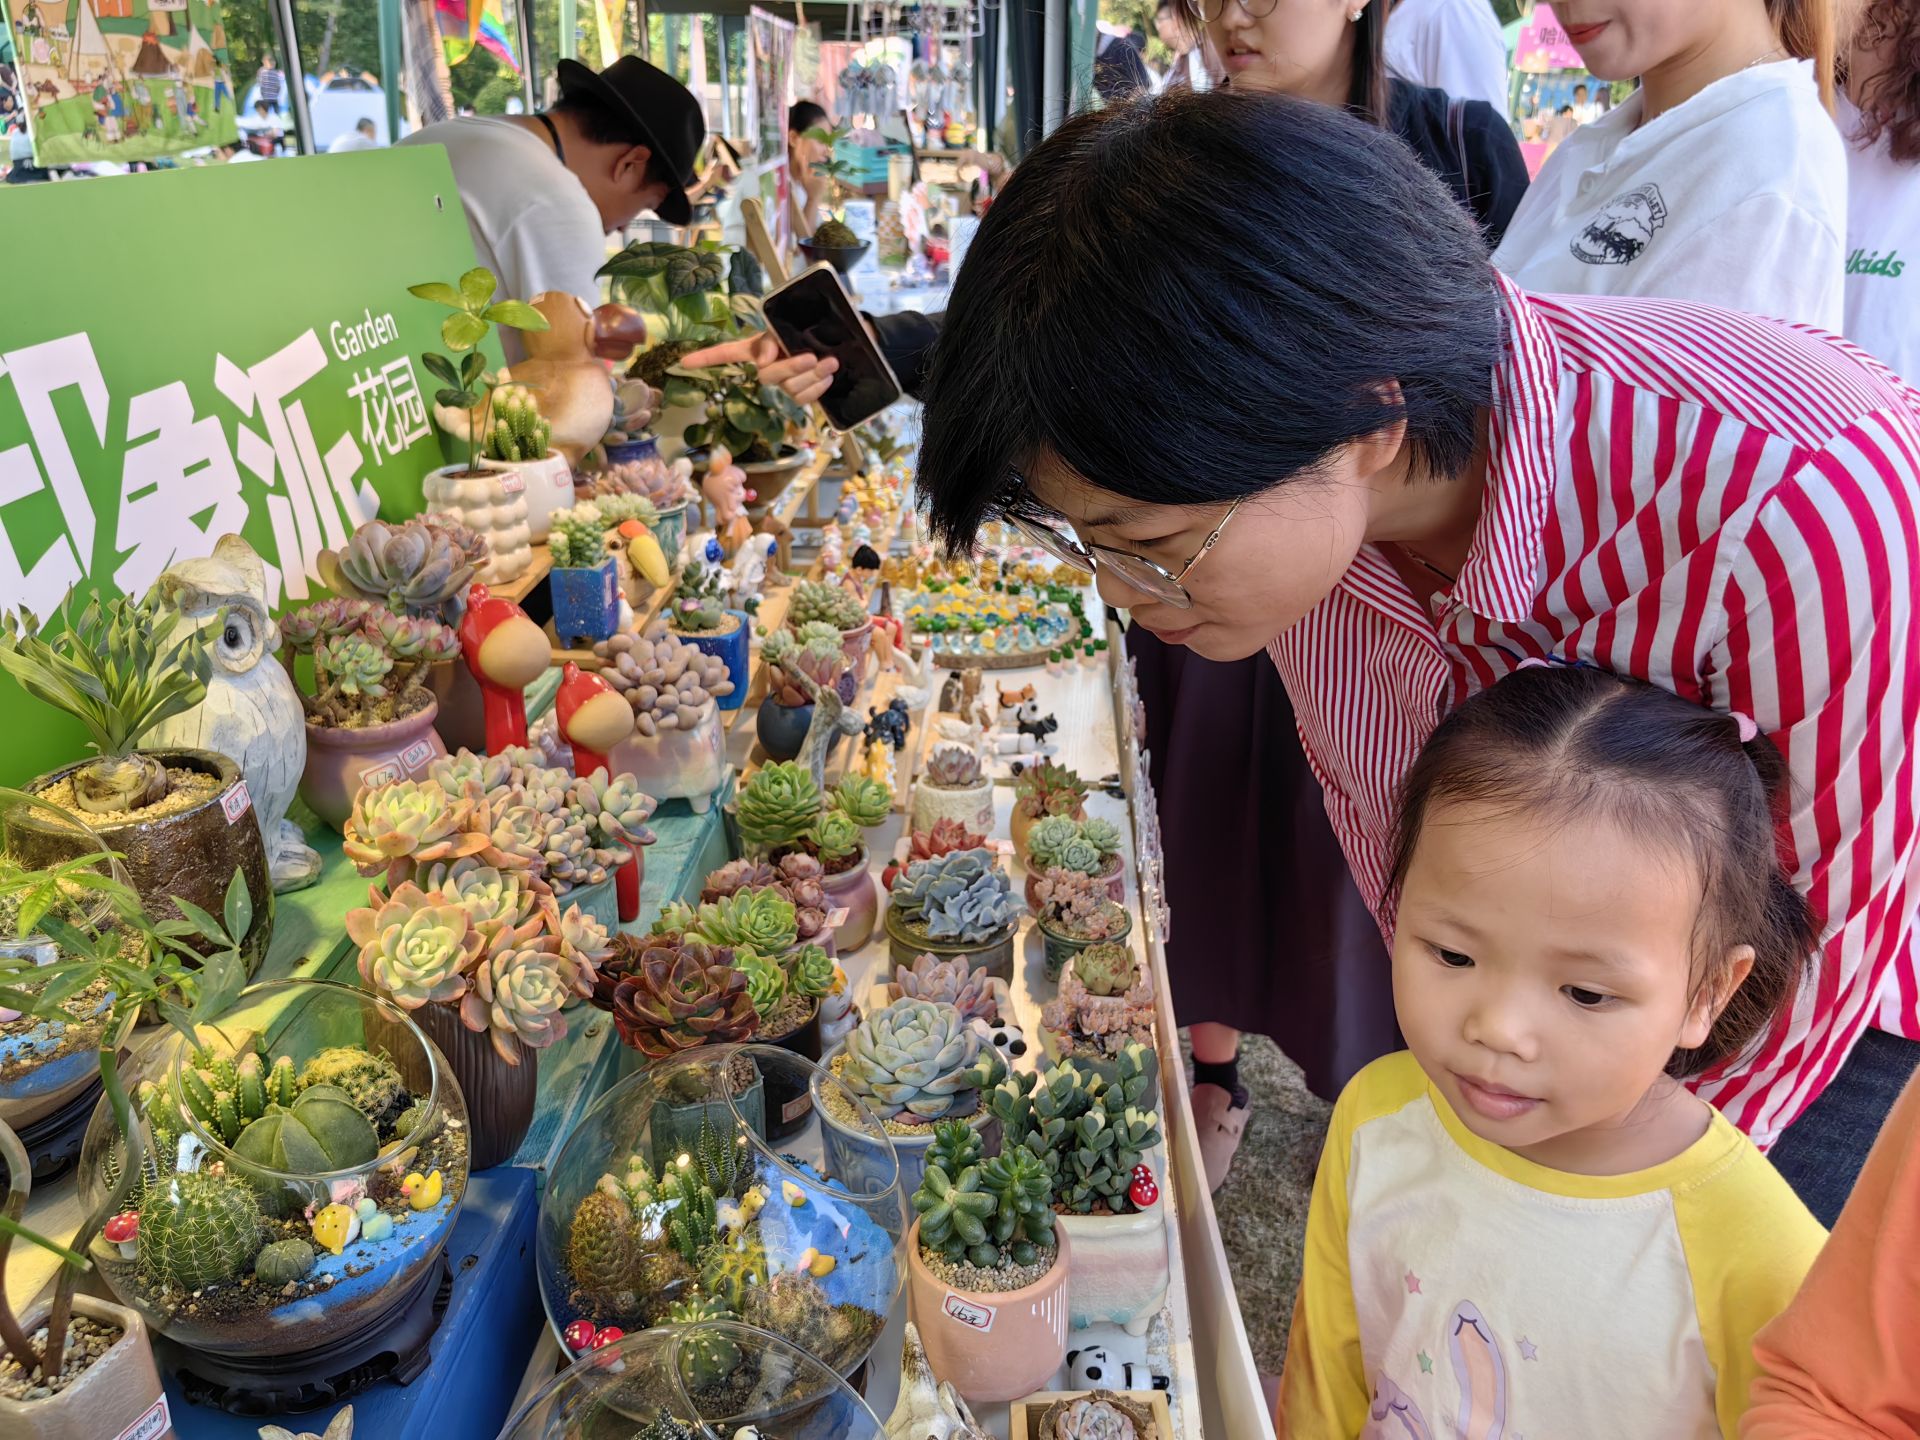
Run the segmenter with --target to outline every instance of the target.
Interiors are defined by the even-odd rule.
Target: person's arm
[[[1660,235],[1634,263],[1636,295],[1669,296],[1818,327],[1839,335],[1844,327],[1845,245],[1833,226],[1776,192],[1751,196],[1690,233]],[[1727,262],[1737,252],[1738,264]]]
[[[1481,101],[1469,101],[1463,109],[1464,147],[1471,206],[1486,236],[1489,251],[1497,248],[1530,183],[1525,161],[1511,127],[1493,107]]]
[[[1887,1121],[1829,1240],[1793,1302],[1758,1335],[1753,1349],[1760,1369],[1739,1434],[1742,1440],[1855,1440],[1859,1436],[1911,1434],[1920,1408],[1920,1081],[1910,1081]]]
[[[1278,1440],[1332,1440],[1360,1435],[1368,1420],[1369,1396],[1348,1258],[1349,1196],[1348,1181],[1356,1111],[1357,1077],[1335,1106],[1316,1173],[1306,1230],[1301,1284],[1296,1298],[1276,1414]]]
[[[933,347],[944,325],[944,311],[931,314],[907,311],[891,315],[864,317],[884,357],[908,396],[921,399],[928,373]]]

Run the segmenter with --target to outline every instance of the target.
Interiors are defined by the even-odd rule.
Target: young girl
[[[1824,1232],[1748,1139],[1679,1081],[1745,1049],[1790,1002],[1819,934],[1814,914],[1778,871],[1772,799],[1783,764],[1747,721],[1704,711],[1661,689],[1592,669],[1533,664],[1462,705],[1435,732],[1403,782],[1389,893],[1398,910],[1393,959],[1395,1005],[1409,1049],[1368,1066],[1340,1096],[1320,1164],[1280,1409],[1282,1435],[1402,1440],[1637,1437],[1678,1440],[1734,1434],[1754,1373],[1752,1335],[1787,1303],[1818,1252]]]

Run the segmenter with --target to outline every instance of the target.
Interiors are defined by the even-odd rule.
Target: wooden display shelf
[[[545,542],[539,542],[532,546],[533,558],[529,568],[513,581],[487,586],[491,595],[509,600],[517,604],[521,603],[546,579],[552,568],[549,548]]]

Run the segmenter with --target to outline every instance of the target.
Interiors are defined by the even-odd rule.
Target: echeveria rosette
[[[797,844],[819,819],[824,802],[810,772],[793,761],[768,764],[756,772],[736,802],[736,816],[743,839],[754,849],[762,853]]]
[[[614,954],[601,970],[594,989],[593,1004],[610,1012],[623,1041],[650,1058],[666,1058],[700,1045],[742,1042],[752,1035],[759,1021],[748,994],[746,976],[736,965],[734,953],[725,947],[711,947],[696,937],[665,933],[645,937],[619,936]]]
[[[750,949],[762,955],[775,956],[784,954],[798,939],[796,908],[776,890],[769,888],[742,892],[699,907],[690,929],[709,944]]]
[[[394,667],[394,661],[379,645],[363,634],[356,633],[322,638],[313,649],[316,668],[338,693],[370,700],[384,698],[387,692],[385,682]]]
[[[470,856],[450,863],[437,863],[420,871],[415,882],[427,893],[461,906],[484,938],[489,950],[526,943],[551,929],[544,906],[551,906],[550,891],[544,882],[530,872],[494,867]]]
[[[488,1033],[497,1054],[509,1065],[518,1065],[520,1059],[510,1040],[515,1039],[534,1049],[546,1048],[564,1037],[567,1024],[560,1012],[570,996],[551,940],[542,943],[500,949],[486,957],[475,969],[471,987],[461,1000],[460,1019],[471,1031]]]
[[[451,797],[479,800],[509,784],[513,764],[507,755],[482,755],[463,748],[456,752],[436,758],[428,767],[427,776]]]
[[[394,659],[434,663],[452,660],[461,654],[458,637],[450,627],[431,620],[396,614],[390,610],[379,609],[372,612],[371,625],[388,654]]]
[[[789,989],[787,972],[779,962],[749,950],[736,951],[736,965],[746,978],[747,990],[760,1022],[763,1026],[787,996]]]
[[[428,519],[411,519],[398,525],[373,519],[358,526],[340,551],[322,551],[318,559],[323,578],[330,589],[412,615],[453,619],[477,566],[465,543],[467,535]]]
[[[485,847],[479,852],[488,864],[503,868],[540,870],[544,867],[548,838],[558,824],[555,818],[526,805],[509,803],[491,808],[491,822],[484,835]]]
[[[953,1007],[904,998],[870,1015],[848,1034],[838,1078],[882,1119],[909,1117],[907,1123],[932,1122],[961,1107],[961,1114],[973,1109],[980,1090],[995,1083],[1003,1069],[994,1047],[984,1047],[979,1032]]]
[[[463,858],[488,849],[488,835],[478,827],[474,801],[454,798],[432,782],[400,781],[361,789],[343,828],[343,851],[364,876],[385,873],[391,887],[421,866]]]
[[[896,878],[890,892],[890,904],[903,922],[920,927],[929,940],[947,940],[962,944],[977,944],[994,937],[1016,921],[1022,909],[1005,874],[998,869],[991,851],[967,850],[912,864]]]
[[[806,945],[790,953],[787,960],[788,986],[794,993],[811,998],[823,997],[833,990],[837,977],[836,961],[817,945]]]
[[[641,790],[631,774],[610,778],[603,772],[574,780],[567,796],[575,814],[581,818],[598,844],[608,847],[643,846],[653,844],[656,838],[645,823],[655,811],[657,802]]]
[[[892,809],[892,794],[885,785],[866,775],[848,775],[833,791],[831,803],[836,811],[843,813],[862,829],[876,828],[885,822]]]
[[[826,811],[809,831],[806,841],[822,860],[830,863],[847,859],[855,855],[864,843],[860,827],[844,812],[837,809]]]
[[[603,883],[612,873],[615,866],[628,853],[596,846],[585,824],[576,823],[549,829],[542,858],[545,875],[558,896],[574,890]]]
[[[562,978],[574,995],[580,998],[591,998],[599,967],[614,953],[613,937],[606,927],[575,903],[558,914],[553,927],[559,943],[559,959]]]
[[[921,954],[911,966],[895,966],[894,980],[887,989],[892,999],[908,998],[951,1005],[969,1020],[977,1018],[990,1023],[998,1021],[1005,996],[1005,983],[973,968],[965,956],[942,960],[930,954]]]
[[[358,965],[364,983],[408,1010],[430,1003],[449,1003],[463,998],[469,986],[468,971],[480,961],[486,942],[462,906],[408,882],[398,885],[388,897],[370,891],[371,907],[348,911],[344,921],[348,936],[360,949]]]

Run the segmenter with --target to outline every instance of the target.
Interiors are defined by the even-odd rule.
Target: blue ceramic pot
[[[651,528],[666,557],[670,567],[675,566],[685,541],[687,503],[659,512],[658,519]]]
[[[756,719],[756,732],[761,745],[770,759],[777,762],[792,760],[798,755],[810,727],[815,708],[811,703],[791,707],[780,704],[769,695],[760,705]]]
[[[676,629],[674,633],[706,654],[721,658],[727,666],[729,679],[734,683],[732,692],[717,702],[722,710],[734,710],[742,707],[746,700],[750,677],[749,649],[752,620],[742,611],[729,610],[725,612],[740,622],[731,633],[687,633]]]
[[[610,637],[618,627],[618,606],[621,597],[615,558],[610,554],[601,565],[589,568],[554,569],[549,576],[555,631],[563,644],[582,638],[598,641]]]
[[[618,464],[633,461],[642,461],[656,457],[658,453],[658,437],[651,433],[634,439],[606,444],[605,449],[609,464]]]

